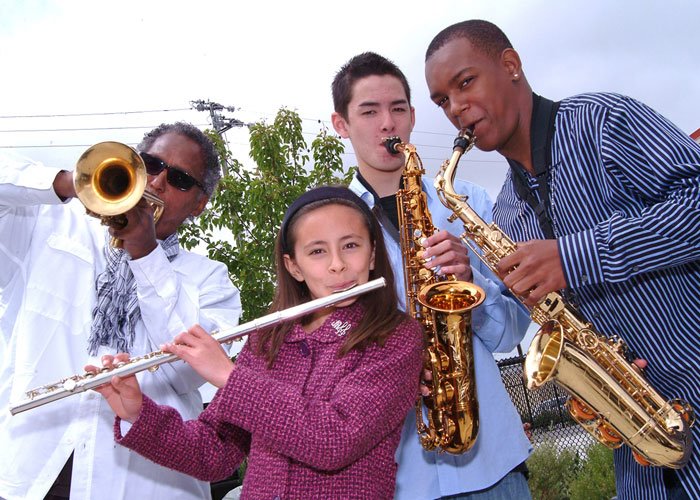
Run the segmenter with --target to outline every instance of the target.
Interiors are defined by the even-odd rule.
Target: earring
[[[514,73],[513,76],[513,77],[516,81],[519,77],[519,74],[518,73]]]

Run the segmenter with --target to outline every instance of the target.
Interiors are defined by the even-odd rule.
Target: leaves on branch
[[[308,147],[303,137],[301,119],[295,111],[282,108],[278,112],[272,124],[261,122],[250,125],[250,155],[254,162],[252,169],[233,158],[224,141],[214,131],[207,134],[214,140],[220,155],[224,175],[217,191],[212,197],[207,210],[196,220],[181,230],[179,239],[185,248],[205,248],[209,257],[227,265],[232,281],[240,289],[243,308],[242,323],[266,314],[274,293],[274,243],[285,210],[294,199],[312,187],[329,184],[349,184],[353,170],[344,171],[341,155],[345,149],[340,139],[323,128]]]

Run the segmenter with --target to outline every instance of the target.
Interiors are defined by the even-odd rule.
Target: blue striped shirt
[[[590,93],[563,99],[557,114],[549,181],[552,219],[567,282],[583,314],[605,335],[618,334],[638,356],[650,361],[646,373],[651,384],[666,398],[680,397],[700,411],[700,344],[697,337],[700,332],[700,146],[667,120],[642,103],[621,95],[609,93]],[[616,479],[619,499],[666,499],[661,468],[637,466],[626,446],[615,452]],[[534,211],[514,191],[510,170],[494,207],[494,221],[517,242],[544,238]],[[696,450],[687,466],[678,471],[679,480],[691,498],[700,498],[700,453]],[[696,448],[700,443],[700,426],[693,426]]]

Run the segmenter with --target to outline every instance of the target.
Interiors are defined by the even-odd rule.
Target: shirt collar
[[[358,179],[359,171],[358,171],[353,178],[349,186],[349,188],[355,192],[372,210],[375,205],[375,198],[372,192],[370,192],[366,186]]]

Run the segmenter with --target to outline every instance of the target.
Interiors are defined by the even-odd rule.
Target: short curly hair
[[[211,196],[215,190],[221,178],[221,169],[217,152],[212,140],[198,128],[191,124],[186,122],[176,122],[168,124],[164,123],[144,135],[142,141],[138,144],[137,149],[140,152],[148,151],[159,137],[169,133],[175,133],[186,137],[197,143],[203,156],[205,170],[203,179],[204,191],[207,196]]]
[[[426,61],[437,51],[449,42],[456,39],[463,38],[468,40],[475,48],[492,57],[498,57],[506,48],[513,48],[511,43],[503,31],[493,23],[483,20],[472,19],[460,22],[447,27],[437,34],[428,46],[425,57]]]

